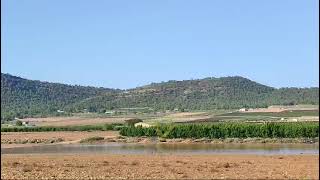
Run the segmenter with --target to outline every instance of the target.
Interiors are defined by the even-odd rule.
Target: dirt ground
[[[47,118],[28,118],[21,120],[23,121],[27,121],[31,124],[33,124],[37,126],[61,126],[80,125],[90,125],[97,124],[116,123],[123,123],[126,121],[123,121],[130,118],[97,118],[77,117],[49,117]]]
[[[87,179],[91,178],[108,179],[227,179],[225,178],[234,179],[319,179],[319,155],[279,155],[275,156],[241,155],[106,155],[102,154],[90,155],[85,154],[77,155],[56,155],[1,155],[1,179],[22,179],[20,178],[31,179],[51,178],[58,179]]]
[[[202,144],[206,144],[210,143],[217,144],[231,143],[252,144],[280,144],[284,143],[291,144],[301,144],[310,143],[319,144],[319,138],[283,138],[279,139],[267,138],[248,138],[244,139],[238,138],[214,139],[208,139],[204,138],[198,139],[192,139],[188,138],[184,139],[179,138],[175,139],[151,138],[145,137],[125,137],[120,135],[118,131],[93,131],[89,132],[85,131],[61,131],[57,132],[1,132],[1,148],[25,147],[30,146],[38,146],[48,144],[69,144],[80,143],[81,140],[92,137],[96,136],[100,137],[104,137],[104,140],[91,143],[106,143],[110,142],[129,143],[144,143],[142,144],[158,142],[159,143],[187,144],[193,143]]]
[[[168,115],[167,117],[189,117],[196,116],[207,115],[207,113],[205,112],[182,112],[180,113],[176,113]]]
[[[83,139],[95,136],[103,137],[108,138],[115,137],[119,135],[119,131],[94,131],[90,132],[82,131],[83,132],[77,131],[70,132],[68,131],[62,131],[60,132],[1,132],[1,147],[4,148],[11,147],[26,146],[30,146],[30,144],[25,143],[27,144],[18,143],[27,140],[39,140],[39,142],[46,142],[47,140],[51,140],[61,138],[63,143],[70,143],[74,141],[79,141]],[[35,145],[34,142],[33,145]]]
[[[291,110],[318,110],[319,108],[319,106],[312,106],[314,105],[306,106],[302,106],[296,105],[298,106],[270,106],[267,108],[263,108],[249,109],[249,110],[244,112],[244,113],[247,112],[281,112]]]

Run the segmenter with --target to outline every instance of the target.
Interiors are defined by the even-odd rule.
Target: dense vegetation
[[[28,127],[22,126],[24,127],[1,127],[1,132],[37,132],[56,131],[101,131],[114,130],[118,130],[124,125],[122,124],[105,124],[103,125],[89,125],[69,126],[62,126],[58,127],[50,126],[42,126]]]
[[[137,88],[115,94],[106,96],[106,95],[95,97],[78,102],[69,107],[71,111],[90,108],[98,112],[105,109],[115,109],[123,107],[150,107],[156,111],[163,110],[173,110],[177,108],[181,111],[188,110],[232,109],[236,108],[250,107],[254,108],[261,107],[265,107],[276,104],[283,105],[306,104],[319,104],[319,88],[285,88],[277,89],[259,84],[242,77],[225,77],[223,78],[208,78],[200,80],[175,81],[171,81],[163,83],[151,84],[152,85]]]
[[[67,85],[28,80],[6,74],[1,74],[1,119],[9,120],[15,117],[21,118],[33,116],[60,115],[68,115],[73,112],[78,112],[85,111],[103,113],[107,110],[123,108],[142,107],[147,107],[152,111],[172,110],[177,109],[181,111],[188,110],[232,109],[246,107],[265,107],[276,104],[282,105],[305,104],[319,104],[319,88],[283,88],[277,89],[260,84],[239,76],[234,77],[208,78],[197,80],[171,81],[160,83],[153,83],[149,85],[128,90],[121,90]],[[56,112],[61,109],[65,112]]]
[[[255,137],[268,138],[306,138],[304,137],[313,138],[319,136],[319,123],[268,123],[264,124],[246,123],[217,123],[215,124],[201,124],[167,125],[160,125],[148,128],[137,127],[131,126],[121,128],[120,134],[124,136],[147,136],[152,137],[157,136],[165,138],[251,138]]]
[[[12,119],[15,117],[21,118],[39,115],[66,115],[66,112],[57,112],[57,110],[62,110],[65,106],[79,101],[88,98],[110,92],[114,92],[117,90],[113,90],[104,88],[100,88],[77,86],[73,86],[61,84],[36,81],[28,80],[2,73],[1,76],[1,119]]]

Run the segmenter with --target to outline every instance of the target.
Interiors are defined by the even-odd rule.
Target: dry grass
[[[198,116],[203,116],[208,114],[205,112],[183,112],[181,113],[176,113],[168,115],[167,117],[171,117],[176,118],[183,117]]]

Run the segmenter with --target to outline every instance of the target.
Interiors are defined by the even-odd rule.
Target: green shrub
[[[92,143],[98,141],[104,140],[104,137],[94,136],[95,137],[91,137],[84,139],[81,140],[80,143]]]
[[[16,122],[16,126],[22,126],[22,121],[18,120]]]

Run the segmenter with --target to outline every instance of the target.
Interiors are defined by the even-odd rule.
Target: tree
[[[18,120],[16,122],[16,126],[22,126],[22,121]]]

